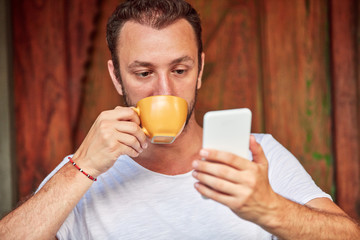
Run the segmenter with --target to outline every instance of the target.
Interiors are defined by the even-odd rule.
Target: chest
[[[239,218],[228,208],[212,200],[205,199],[192,187],[195,181],[191,176],[178,179],[168,179],[139,176],[116,184],[112,183],[106,183],[98,189],[91,189],[77,207],[81,213],[81,221],[85,224],[91,238],[98,239],[192,239],[269,239],[270,235],[256,225]]]

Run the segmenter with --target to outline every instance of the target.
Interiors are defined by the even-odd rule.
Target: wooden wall
[[[355,0],[342,1],[310,0],[190,0],[199,11],[203,22],[203,39],[206,56],[206,63],[202,88],[199,92],[196,114],[197,119],[201,124],[203,114],[208,110],[248,107],[253,111],[253,132],[269,132],[294,154],[309,172],[320,187],[334,196],[341,207],[354,217],[359,218],[360,196],[359,192],[360,172],[360,97],[360,50],[359,46],[360,32],[360,4]],[[96,117],[102,111],[123,103],[116,93],[107,72],[106,63],[110,56],[105,41],[105,27],[107,19],[119,0],[65,1],[13,0],[12,5],[13,21],[16,128],[16,144],[19,196],[22,198],[34,191],[42,179],[68,154],[76,150]]]
[[[360,117],[360,3],[357,1],[341,1],[331,0],[331,36],[332,42],[331,46],[332,62],[332,67],[331,72],[333,80],[333,119],[334,123],[333,132],[334,146],[333,150],[336,161],[336,172],[337,200],[346,211],[360,219]]]

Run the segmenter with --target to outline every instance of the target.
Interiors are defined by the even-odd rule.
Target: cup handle
[[[137,107],[131,107],[131,109],[132,109],[136,112],[139,117],[140,117],[140,109]]]
[[[131,109],[133,109],[140,118],[140,108],[136,107],[131,107]],[[143,127],[141,127],[142,130],[145,134],[146,135],[149,137],[150,137],[150,135],[147,130]]]

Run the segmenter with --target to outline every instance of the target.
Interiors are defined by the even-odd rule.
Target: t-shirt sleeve
[[[82,218],[83,214],[83,213],[79,212],[79,209],[75,207],[70,213],[58,231],[56,235],[56,236],[58,240],[75,239],[92,239],[89,235],[88,237],[88,232],[85,225],[83,224],[84,222]]]
[[[300,163],[292,154],[269,134],[258,136],[258,142],[260,143],[269,162],[269,181],[274,191],[279,194],[288,199],[303,205],[315,198],[328,198],[332,200],[330,195],[322,191],[316,184]]]
[[[67,156],[66,156],[58,166],[43,180],[39,186],[36,191],[36,193],[49,181],[52,177],[53,176],[69,161],[68,158],[69,157],[73,156],[71,155]]]

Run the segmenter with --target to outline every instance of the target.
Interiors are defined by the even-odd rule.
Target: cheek
[[[121,72],[122,82],[127,94],[131,96],[134,95],[140,94],[145,91],[149,91],[149,85],[143,82],[138,81],[135,79],[132,78],[134,77],[130,74],[126,72],[125,73]]]
[[[141,83],[127,79],[123,79],[123,81],[124,89],[128,99],[131,100],[132,103],[135,103],[141,99],[151,95],[152,91],[152,87],[149,86],[149,85]]]
[[[151,87],[147,85],[141,84],[136,84],[138,85],[130,86],[129,87],[129,91],[127,92],[130,98],[132,98],[135,100],[139,100],[146,97],[151,96],[153,91],[152,92],[152,87]]]
[[[176,89],[175,91],[176,95],[181,97],[185,99],[189,104],[194,100],[195,94],[197,87],[196,81],[192,81],[190,82],[182,82],[176,85]]]

